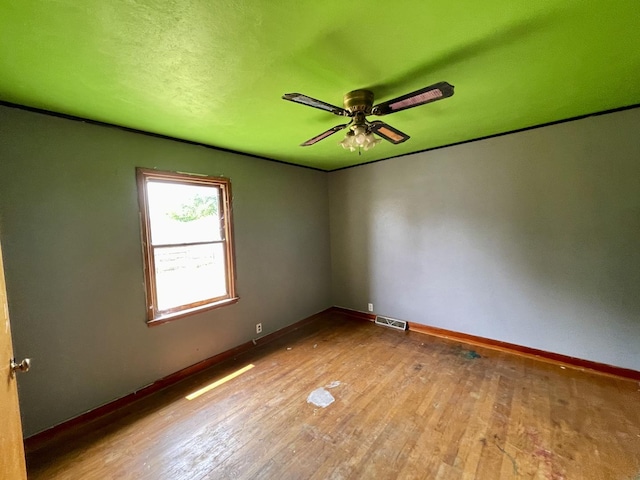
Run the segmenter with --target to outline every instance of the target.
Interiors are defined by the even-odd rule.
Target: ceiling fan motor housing
[[[368,90],[362,89],[352,91],[344,95],[343,100],[344,108],[351,113],[362,112],[366,115],[370,115],[374,99],[374,93]]]

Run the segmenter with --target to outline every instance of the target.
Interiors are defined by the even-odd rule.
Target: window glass
[[[203,242],[215,240],[221,240],[220,221],[218,205],[218,189],[214,187],[169,183],[157,181],[148,181],[147,190],[151,231],[151,237],[153,245],[160,245],[182,243]]]
[[[207,244],[200,245],[173,247],[155,247],[155,267],[158,308],[162,310],[170,309],[186,304],[191,304],[205,299],[222,297],[227,294],[224,251],[222,244]]]

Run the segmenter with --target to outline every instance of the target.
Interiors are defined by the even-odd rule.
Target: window
[[[231,211],[231,187],[229,179],[137,168],[137,177],[141,220],[147,305],[147,320],[149,324],[156,324],[202,311],[236,302]]]

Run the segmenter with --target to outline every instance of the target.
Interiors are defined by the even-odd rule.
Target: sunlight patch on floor
[[[254,364],[250,364],[206,386],[184,397],[188,400],[192,400],[198,397],[207,392],[212,390],[221,385],[225,383],[254,368]]]

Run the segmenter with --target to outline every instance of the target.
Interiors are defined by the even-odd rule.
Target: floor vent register
[[[408,322],[401,320],[394,319],[377,315],[375,319],[375,323],[379,325],[404,331],[408,330]]]

